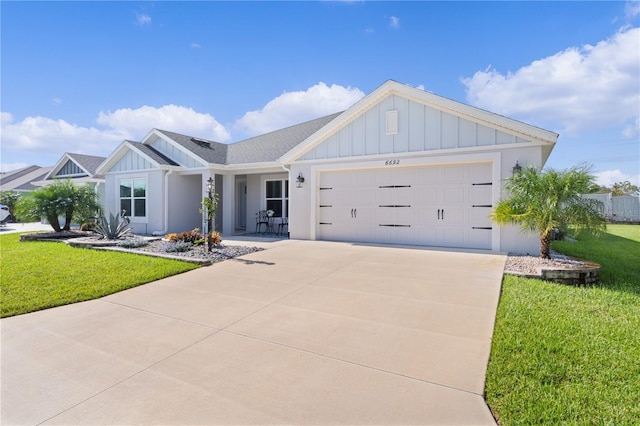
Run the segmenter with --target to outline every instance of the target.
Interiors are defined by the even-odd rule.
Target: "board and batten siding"
[[[392,94],[329,137],[304,155],[301,160],[312,160],[428,151],[524,143],[531,141],[428,106],[401,96]],[[397,111],[397,134],[387,134],[387,111]]]
[[[157,137],[149,144],[158,151],[178,164],[188,168],[193,168],[206,167],[207,165],[198,161],[188,154],[162,138]]]
[[[145,158],[141,156],[132,150],[128,150],[109,170],[109,172],[120,172],[127,171],[144,170],[153,169],[157,167],[154,165]]]

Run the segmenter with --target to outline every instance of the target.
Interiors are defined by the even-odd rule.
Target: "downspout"
[[[173,173],[174,169],[169,169],[165,175],[164,190],[164,228],[163,230],[155,231],[151,234],[155,236],[164,235],[168,232],[168,214],[169,202],[168,198],[169,192],[168,186],[169,180],[169,176]]]

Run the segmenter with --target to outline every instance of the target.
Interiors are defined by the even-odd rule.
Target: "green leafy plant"
[[[110,212],[108,221],[104,216],[101,216],[95,228],[95,232],[100,239],[105,239],[114,240],[123,238],[131,233],[131,229],[129,226],[130,222],[128,218],[127,218],[122,211],[119,215],[114,215]]]
[[[509,224],[520,225],[523,232],[537,232],[540,240],[540,257],[550,259],[550,243],[555,229],[565,229],[568,224],[579,230],[591,231],[595,234],[607,228],[602,213],[603,206],[600,201],[580,197],[592,186],[594,179],[587,166],[572,168],[566,171],[558,171],[551,169],[542,172],[535,167],[528,167],[516,173],[507,181],[505,188],[509,193],[508,197],[499,202],[492,213],[492,220],[500,225]]]
[[[9,208],[9,212],[12,220],[16,221],[16,206],[21,197],[20,193],[13,191],[2,191],[0,194],[0,204],[4,204]]]
[[[44,217],[56,232],[70,229],[73,220],[83,223],[90,217],[95,217],[101,209],[97,195],[91,186],[87,185],[77,186],[69,179],[65,180],[57,180],[33,192],[30,197],[24,197],[17,204],[17,210],[20,216],[40,218]],[[60,227],[59,216],[65,216],[64,226]]]
[[[207,248],[210,252],[214,243],[212,239],[215,228],[215,210],[217,209],[219,198],[218,194],[216,193],[211,194],[211,191],[208,197],[204,197],[202,201],[202,207],[199,212],[206,215],[207,221],[208,230],[207,243]]]

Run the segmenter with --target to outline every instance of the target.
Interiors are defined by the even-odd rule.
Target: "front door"
[[[241,229],[246,229],[246,218],[247,196],[247,185],[245,180],[236,182],[236,204],[237,202],[236,211],[236,228]]]

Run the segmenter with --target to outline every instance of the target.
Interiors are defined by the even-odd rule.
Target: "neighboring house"
[[[52,167],[42,167],[35,165],[33,165],[5,173],[0,174],[0,191],[15,191],[22,194],[30,192],[38,188],[32,183],[42,180],[51,171]]]
[[[81,154],[73,153],[65,153],[41,180],[33,182],[34,185],[41,187],[53,182],[55,180],[60,180],[69,179],[77,185],[89,184],[93,186],[100,199],[104,200],[104,177],[96,173],[97,168],[104,162],[105,157]]]
[[[232,144],[226,144],[154,129],[140,142],[125,141],[97,168],[96,173],[105,177],[105,212],[127,211],[135,232],[149,234],[185,231],[203,225],[200,204],[207,191],[207,179],[213,177],[220,200],[216,216],[216,229],[227,235],[254,230],[256,213],[260,210],[274,210],[276,218],[288,217],[290,238],[418,245],[531,253],[539,251],[537,235],[522,235],[516,226],[499,227],[490,221],[491,208],[500,199],[504,180],[511,176],[514,165],[543,167],[559,136],[555,133],[428,93],[393,81],[388,81],[347,110]]]

